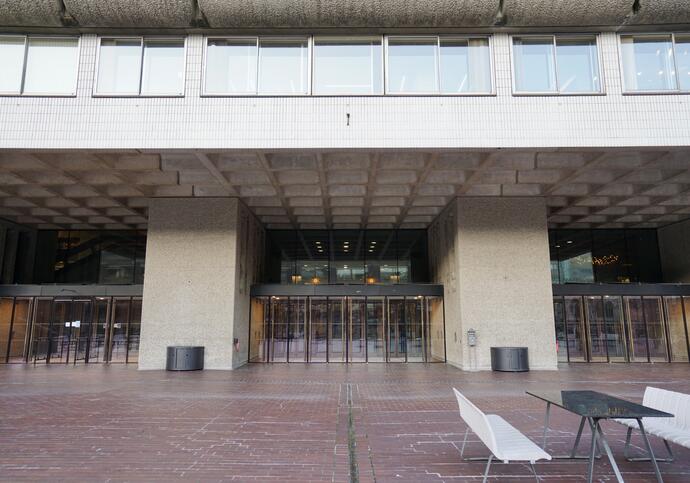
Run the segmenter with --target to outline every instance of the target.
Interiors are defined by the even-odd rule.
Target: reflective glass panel
[[[621,49],[625,90],[630,91],[659,91],[677,89],[673,55],[673,48],[670,35],[657,35],[653,36],[621,36]]]
[[[610,296],[603,296],[603,303],[607,349],[608,357],[610,362],[626,362],[627,358],[622,300],[620,297]]]
[[[593,248],[592,258],[595,274],[595,278],[597,282],[611,283],[628,283],[632,281],[630,270],[630,265],[627,259],[627,250],[624,230],[592,230]]]
[[[645,316],[641,297],[631,297],[624,297],[626,305],[626,309],[628,325],[630,362],[648,362],[647,330],[645,322]]]
[[[142,300],[137,298],[132,298],[128,332],[127,361],[129,363],[134,363],[138,361],[139,346],[140,338],[141,317],[142,305]]]
[[[308,72],[309,68],[308,55],[308,43],[306,39],[295,40],[261,39],[259,51],[259,74],[258,89],[260,94],[292,94],[299,95],[308,93]]]
[[[492,89],[489,44],[488,38],[460,39],[440,38],[440,72],[441,92],[450,94],[459,93],[490,93]]]
[[[367,362],[385,362],[385,355],[384,312],[385,314],[383,297],[367,297],[366,302],[366,326],[367,348]]]
[[[114,362],[126,362],[128,325],[130,308],[130,299],[115,299],[114,304],[113,313],[111,319],[112,321],[110,339],[110,354],[109,361]]]
[[[0,363],[5,363],[10,339],[10,332],[12,323],[14,302],[13,298],[0,298]]]
[[[330,297],[328,300],[329,318],[328,347],[328,358],[329,362],[346,362],[347,335],[347,327],[345,323],[346,317],[346,305],[344,297]]]
[[[427,362],[445,362],[445,331],[444,314],[443,297],[427,297],[427,304],[428,314],[427,319],[429,323],[429,344]]]
[[[388,358],[389,362],[405,362],[407,349],[406,336],[405,297],[388,297]]]
[[[257,68],[258,50],[256,37],[249,39],[208,39],[205,63],[205,94],[257,94]]]
[[[644,297],[644,301],[645,319],[647,327],[647,334],[650,360],[655,361],[664,362],[668,361],[664,315],[660,297]]]
[[[367,305],[364,298],[353,297],[349,299],[349,340],[348,349],[350,362],[367,362],[367,349],[366,344],[367,328],[366,324],[367,320]],[[371,336],[375,339],[375,335]],[[375,328],[372,332],[375,332]]]
[[[586,332],[584,326],[584,318],[582,304],[582,298],[578,296],[576,297],[564,297],[565,311],[566,331],[569,359],[572,362],[585,362],[587,359],[586,342]]]
[[[320,298],[312,297],[310,300],[310,316],[309,323],[310,327],[309,342],[309,358],[310,362],[327,362],[328,336],[328,302],[326,298]]]
[[[558,270],[560,277],[560,283],[590,283],[594,282],[594,272],[592,258],[592,242],[591,233],[587,230],[560,230],[556,232],[555,244],[553,247],[556,251],[556,255],[559,262]]]
[[[100,43],[97,86],[96,90],[97,94],[110,94],[121,95],[125,94],[138,95],[140,87],[141,61],[142,54],[141,39],[104,39]]]
[[[406,308],[405,312],[406,320],[406,335],[405,339],[408,362],[420,362],[424,361],[424,347],[426,336],[425,332],[424,307],[424,300],[421,295],[416,297],[409,297],[405,299]]]
[[[382,47],[380,38],[364,39],[333,39],[316,37],[314,41],[313,56],[313,93],[318,95],[347,94],[383,94],[382,81]]]
[[[78,331],[78,326],[73,325],[72,314],[72,301],[56,300],[53,305],[52,321],[49,332],[49,342],[50,346],[49,355],[49,363],[64,363],[68,362],[71,339],[74,332]]]
[[[0,93],[20,93],[24,63],[25,41],[25,37],[0,37],[0,65],[3,67],[0,70]]]
[[[287,362],[289,323],[289,314],[290,310],[288,298],[284,297],[271,297],[272,325],[271,323],[272,335],[272,340],[270,354],[270,360],[274,362]]]
[[[13,363],[24,362],[26,359],[26,339],[29,332],[29,321],[31,306],[31,299],[15,299],[14,313],[13,322],[10,335],[10,340],[8,356],[8,362]]]
[[[533,38],[525,38],[513,38],[513,45],[515,87],[518,92],[553,92],[557,91],[554,58],[553,37]]]
[[[557,352],[558,362],[568,362],[565,314],[565,309],[564,302],[562,297],[554,297],[553,301],[554,305],[555,327],[556,334]]]
[[[144,45],[144,52],[142,76],[141,93],[145,95],[184,95],[184,72],[185,56],[184,40],[145,40]]]
[[[92,304],[91,300],[73,301],[71,311],[72,338],[70,346],[70,361],[74,360],[86,363],[89,346],[89,339],[91,328]]]
[[[557,72],[559,92],[565,93],[596,92],[601,91],[600,84],[596,38],[562,38],[556,37]]]
[[[51,315],[53,302],[52,299],[37,299],[35,315],[31,336],[31,357],[35,362],[42,361],[46,361],[49,350]]]
[[[74,95],[76,91],[78,64],[78,38],[29,38],[26,65],[26,69],[23,93],[31,94]]]
[[[250,320],[249,362],[267,362],[266,349],[266,330],[270,328],[267,324],[268,319],[267,314],[270,309],[268,297],[257,297],[251,299]]]
[[[690,35],[675,35],[675,56],[677,75],[680,90],[690,90]]]
[[[437,38],[399,38],[391,37],[388,41],[387,61],[388,65],[387,78],[387,93],[434,93],[439,91],[437,57],[438,44]]]
[[[106,362],[106,349],[108,330],[108,320],[109,298],[97,298],[95,302],[94,313],[91,326],[90,341],[88,360],[90,363],[99,362]]]
[[[688,362],[688,349],[686,327],[686,320],[687,310],[684,314],[682,297],[678,296],[665,296],[664,300],[666,311],[669,335],[669,343],[671,351],[671,362]]]
[[[289,362],[306,362],[306,328],[308,314],[307,297],[290,297],[289,301],[290,309],[289,345],[288,346],[289,353],[288,358]]]
[[[585,302],[587,318],[587,326],[589,334],[589,360],[593,362],[607,362],[607,336],[602,302],[601,297],[594,296],[592,297],[585,297]]]

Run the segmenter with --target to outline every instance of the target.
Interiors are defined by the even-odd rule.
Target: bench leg
[[[630,457],[628,453],[631,441],[632,432],[633,428],[629,427],[627,432],[625,448],[624,449],[624,456],[628,461],[633,462],[647,461],[651,461],[649,457]],[[668,441],[664,439],[663,441],[666,448],[668,454],[668,458],[656,458],[656,462],[673,462],[675,458],[672,450]]]
[[[470,429],[468,427],[465,433],[463,441],[461,448],[461,459],[465,461],[486,461],[490,458],[488,457],[478,457],[464,458],[464,451]]]
[[[487,482],[490,466],[493,458],[493,454],[489,456],[485,470],[483,478],[483,483],[485,483]]]
[[[531,470],[534,475],[536,481],[539,482],[539,479],[534,466],[534,463],[530,462],[529,461],[529,465]]]

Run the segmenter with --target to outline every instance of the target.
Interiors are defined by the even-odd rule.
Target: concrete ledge
[[[61,26],[62,24],[60,17],[61,7],[59,0],[5,0],[0,3],[0,25],[5,26]]]
[[[67,11],[82,27],[143,27],[180,28],[189,27],[192,23],[195,11],[193,0],[64,0]],[[24,1],[26,5],[34,2]]]
[[[629,23],[638,25],[659,24],[681,24],[690,23],[690,3],[686,0],[656,0],[652,1],[644,1],[640,2],[640,11],[631,19]]]
[[[593,2],[578,2],[558,0],[505,0],[503,13],[506,25],[511,26],[579,26],[621,25],[628,15],[632,14],[633,0],[612,0]],[[652,23],[656,23],[656,18],[651,18]],[[677,0],[678,4],[683,3]]]

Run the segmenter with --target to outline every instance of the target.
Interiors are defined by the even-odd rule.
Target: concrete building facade
[[[532,369],[557,369],[557,362],[688,362],[690,303],[688,252],[690,241],[690,7],[683,2],[597,1],[595,5],[532,1],[395,2],[235,1],[96,2],[5,2],[0,10],[0,153],[1,281],[0,292],[0,362],[138,362],[140,369],[163,369],[167,345],[204,345],[207,369],[232,369],[249,362],[445,362],[469,371],[490,369],[490,347],[528,346]]]

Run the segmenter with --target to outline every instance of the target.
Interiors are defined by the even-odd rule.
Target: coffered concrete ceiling
[[[690,217],[690,149],[656,149],[652,150],[580,150],[409,151],[191,152],[50,152],[0,151],[0,218],[42,228],[102,228],[115,229],[146,228],[149,197],[240,197],[268,227],[347,228],[364,226],[372,228],[424,228],[456,196],[546,197],[551,227],[658,227]]]

